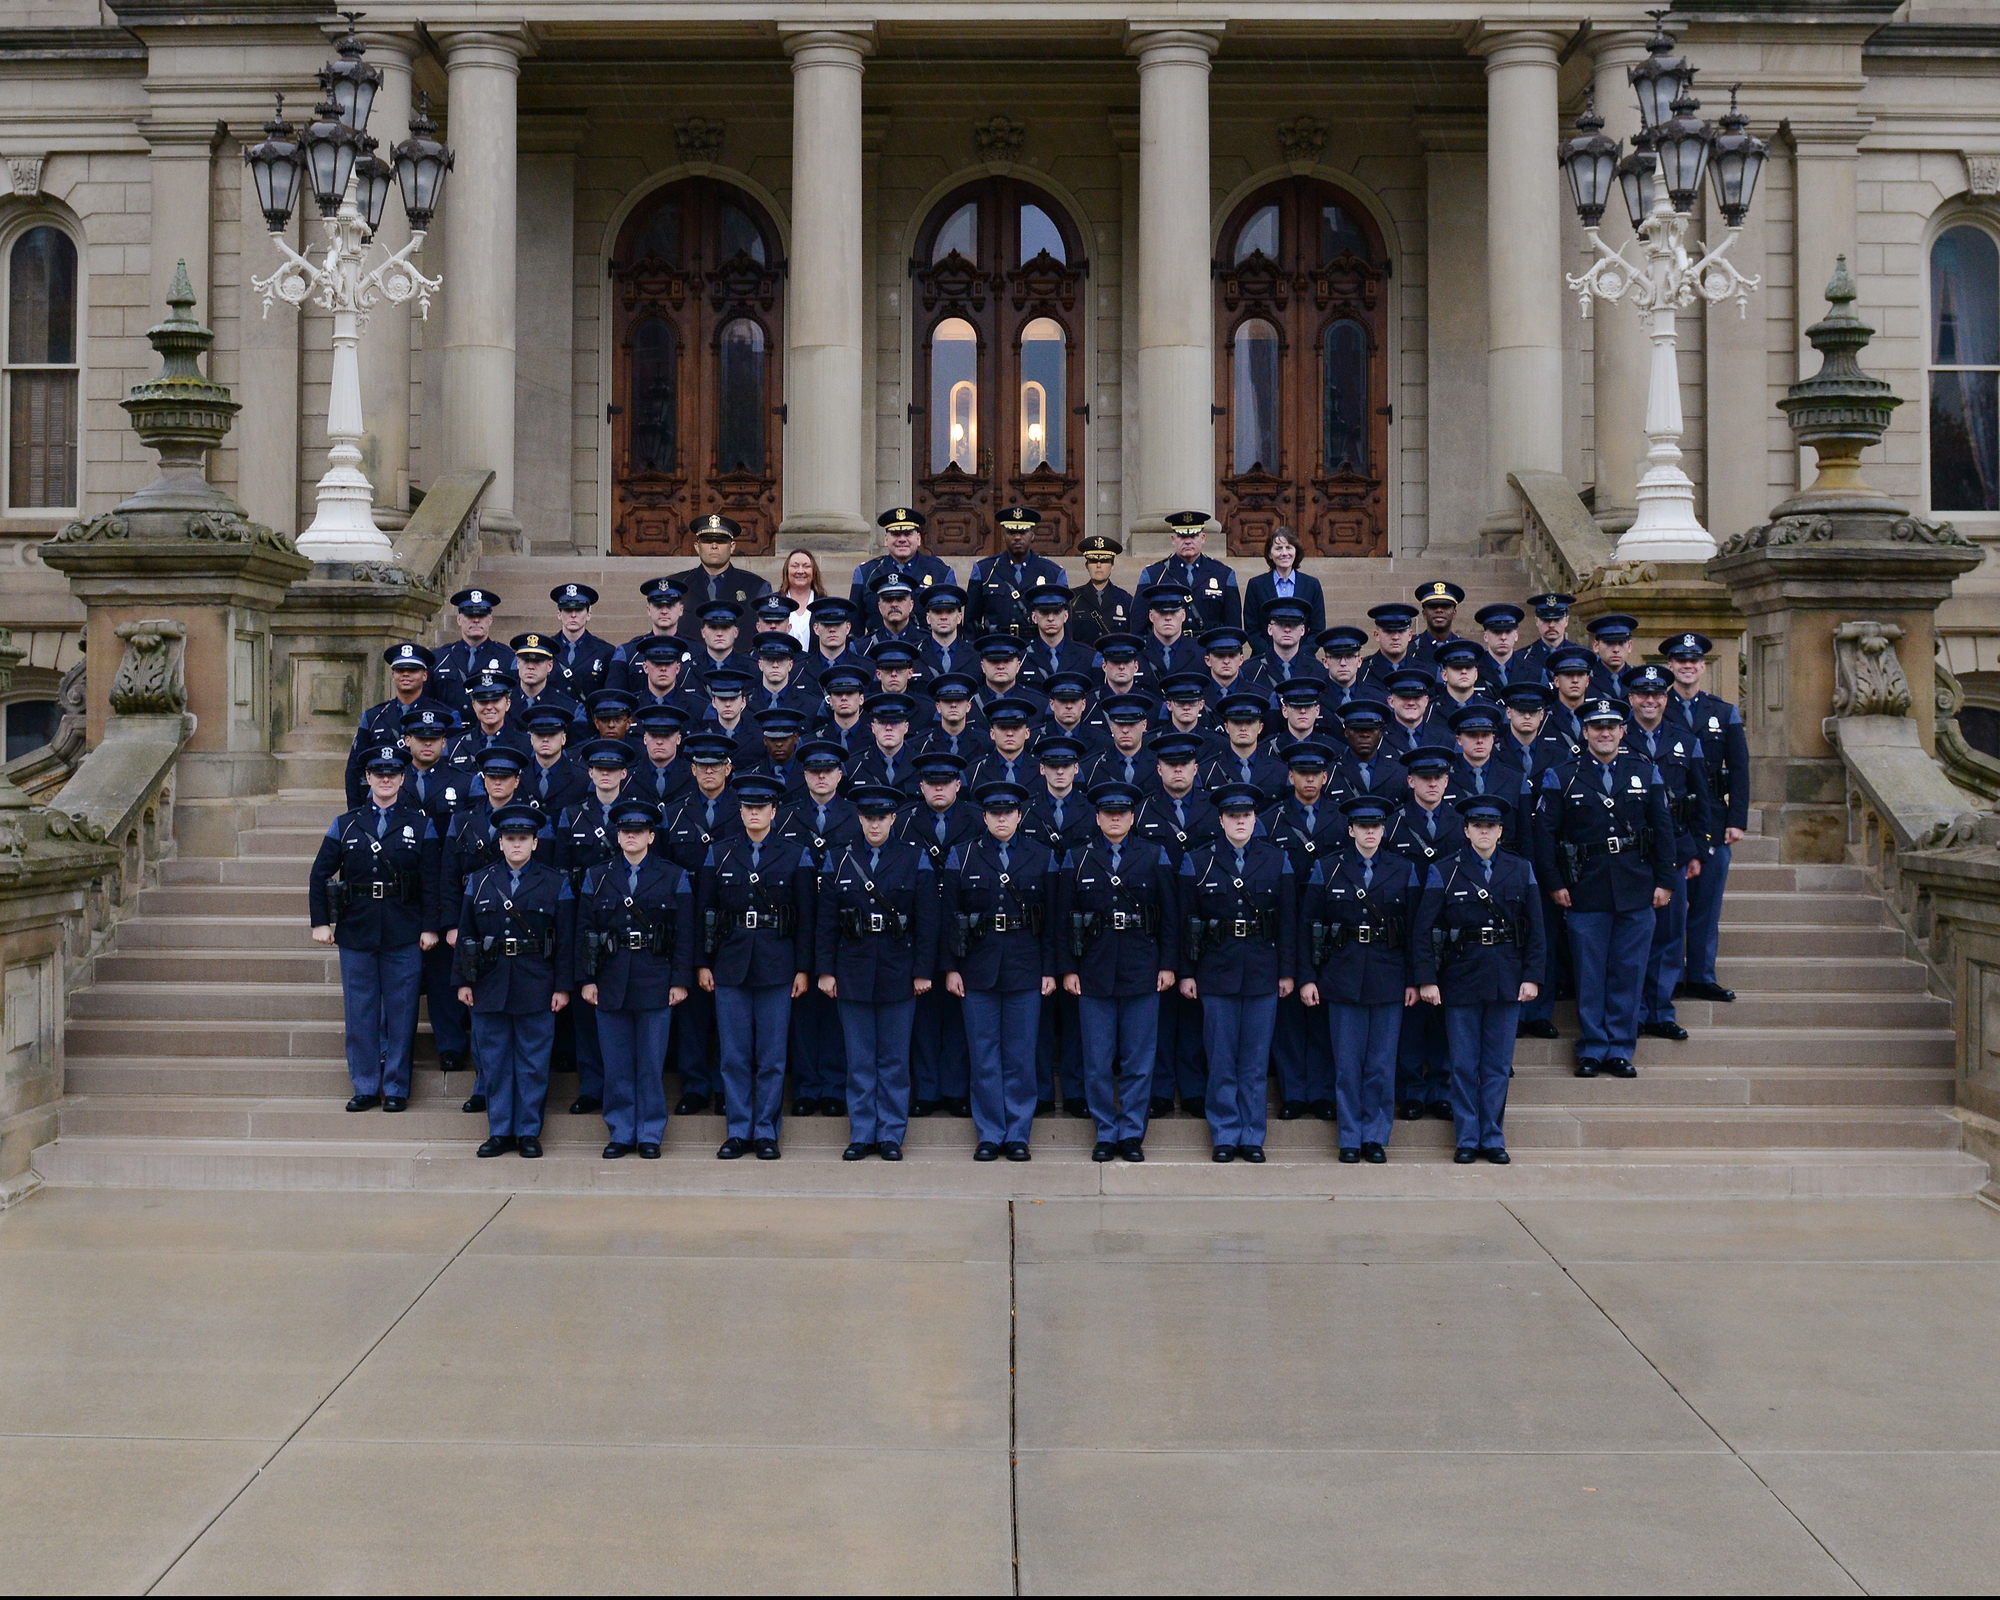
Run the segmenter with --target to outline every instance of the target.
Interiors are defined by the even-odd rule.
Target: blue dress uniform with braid
[[[649,854],[635,867],[621,856],[585,871],[578,908],[578,979],[597,985],[596,1020],[604,1067],[604,1113],[610,1147],[656,1155],[669,1118],[664,1079],[672,1016],[670,989],[693,990],[697,930],[693,885],[685,872],[670,860]]]
[[[827,998],[815,985],[792,1006],[790,1056],[794,1115],[821,1114],[833,1116],[846,1114],[847,1063],[837,1002]],[[837,795],[822,808],[806,793],[787,801],[774,822],[773,833],[799,843],[818,863],[824,863],[832,846],[860,839],[856,810],[850,800]]]
[[[1318,1016],[1310,1016],[1296,992],[1279,1001],[1273,1045],[1274,1064],[1280,1084],[1281,1116],[1290,1119],[1310,1110],[1329,1119],[1337,1114],[1329,1031]],[[1320,867],[1334,860],[1347,844],[1347,821],[1329,788],[1309,811],[1291,793],[1264,817],[1267,834],[1291,858],[1294,885],[1303,898]]]
[[[664,824],[656,836],[656,849],[680,866],[697,885],[701,868],[714,842],[741,830],[739,801],[727,784],[713,802],[694,789],[668,808]],[[715,1002],[713,993],[696,988],[678,1010],[674,1056],[681,1077],[682,1113],[693,1114],[693,1101],[713,1097],[715,1110],[722,1111],[714,1030]]]
[[[1427,1113],[1440,1117],[1448,1112],[1448,1041],[1441,1009],[1421,1003],[1405,1012],[1399,1046],[1396,1097],[1399,1113],[1412,1120]],[[1441,802],[1434,813],[1425,813],[1411,795],[1406,795],[1402,806],[1392,817],[1383,847],[1404,856],[1417,870],[1419,884],[1424,882],[1430,866],[1454,853],[1465,842],[1460,814],[1447,802]]]
[[[555,1022],[550,1000],[555,993],[572,994],[575,900],[565,874],[531,856],[516,875],[505,862],[483,869],[468,881],[459,914],[454,976],[473,992],[472,1030],[492,1137],[511,1140],[539,1139],[543,1123]]]
[[[1151,1114],[1157,1116],[1172,1109],[1177,1089],[1183,1108],[1193,1114],[1204,1114],[1208,1066],[1204,1043],[1202,1000],[1185,998],[1177,988],[1161,998]],[[1178,800],[1161,789],[1145,794],[1135,815],[1134,833],[1160,844],[1167,852],[1176,874],[1189,854],[1219,837],[1219,817],[1207,795],[1198,788]]]
[[[1721,905],[1732,856],[1726,829],[1746,829],[1749,790],[1747,737],[1737,707],[1705,690],[1688,697],[1677,690],[1668,698],[1668,716],[1689,729],[1701,743],[1708,806],[1696,838],[1701,847],[1702,872],[1688,888],[1685,984],[1705,991],[1715,991]],[[1709,643],[1698,634],[1684,634],[1662,646],[1669,657],[1706,652]],[[1728,997],[1709,992],[1708,999]]]
[[[913,1115],[926,1116],[942,1106],[959,1116],[970,1116],[970,1070],[962,1001],[947,991],[944,981],[945,955],[942,920],[933,988],[917,1001],[912,1041]],[[944,871],[953,854],[983,831],[981,813],[962,800],[940,813],[921,801],[900,812],[893,837],[919,844],[930,863],[935,891],[942,897]]]
[[[1083,1071],[1083,1051],[1077,1000],[1059,987],[1042,1008],[1038,1025],[1037,1058],[1038,1115],[1045,1106],[1052,1110],[1059,1086],[1066,1114],[1084,1116],[1086,1094]],[[1067,796],[1055,796],[1039,777],[1025,784],[1031,796],[1021,826],[1023,831],[1045,843],[1057,864],[1096,836],[1093,808],[1082,785],[1073,782]]]
[[[1654,761],[1665,787],[1674,830],[1675,873],[1669,905],[1656,909],[1653,940],[1648,955],[1640,1009],[1641,1027],[1671,1038],[1681,1035],[1672,998],[1685,970],[1691,884],[1685,873],[1689,863],[1702,859],[1702,839],[1708,820],[1709,804],[1706,788],[1706,766],[1700,741],[1678,722],[1666,718],[1650,735],[1635,719],[1626,727],[1625,748]]]

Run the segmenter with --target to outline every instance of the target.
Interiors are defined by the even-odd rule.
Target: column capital
[[[876,42],[875,24],[872,20],[832,25],[810,23],[778,23],[777,30],[779,41],[791,60],[795,72],[802,66],[844,66],[860,72],[867,56],[874,54]]]
[[[421,45],[415,28],[367,27],[356,29],[356,36],[374,60],[390,59],[407,70],[412,66]],[[328,24],[323,29],[331,41],[346,37],[344,25]]]
[[[1488,75],[1501,68],[1526,65],[1545,66],[1552,70],[1558,66],[1561,52],[1571,37],[1571,31],[1542,25],[1516,25],[1483,21],[1476,26],[1468,43],[1469,52],[1484,58]]]
[[[1161,61],[1172,61],[1206,67],[1218,50],[1227,24],[1223,20],[1183,19],[1169,21],[1127,20],[1124,46],[1127,52],[1140,58],[1141,67]]]
[[[538,52],[538,42],[528,26],[487,26],[472,28],[440,27],[431,31],[445,49],[448,70],[455,71],[465,67],[486,67],[517,74],[521,58]]]
[[[1587,45],[1596,71],[1601,72],[1619,67],[1636,65],[1648,56],[1652,32],[1644,27],[1614,28],[1593,31]]]
[[[134,126],[155,156],[173,151],[179,159],[191,159],[195,154],[212,155],[217,145],[228,136],[228,123],[212,114],[177,115],[170,112],[158,112],[137,118]]]
[[[1871,128],[1875,118],[1870,116],[1812,118],[1787,115],[1778,123],[1777,134],[1796,152],[1820,156],[1851,155]]]
[[[1411,122],[1425,154],[1482,153],[1487,149],[1487,116],[1484,109],[1425,108],[1419,105]]]

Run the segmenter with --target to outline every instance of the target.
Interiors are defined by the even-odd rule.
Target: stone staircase
[[[1332,1161],[1332,1129],[1316,1120],[1271,1124],[1266,1167],[1212,1166],[1204,1125],[1179,1116],[1154,1125],[1144,1166],[1089,1161],[1090,1124],[1059,1116],[1037,1123],[1033,1164],[973,1164],[969,1123],[940,1117],[913,1123],[904,1164],[842,1164],[845,1120],[788,1119],[784,1161],[718,1163],[719,1117],[674,1119],[661,1162],[601,1161],[602,1120],[565,1115],[574,1080],[555,1080],[543,1162],[475,1159],[485,1119],[458,1111],[471,1079],[437,1073],[426,1029],[409,1112],[347,1115],[337,956],[308,942],[304,884],[311,855],[340,801],[334,792],[296,791],[262,805],[235,858],[172,860],[71,1001],[60,1139],[37,1153],[36,1169],[54,1186],[556,1190],[869,1194],[1362,1194],[1386,1196],[1927,1195],[1975,1193],[1986,1180],[1985,1164],[1962,1152],[1953,1105],[1952,1018],[1856,868],[1779,866],[1774,842],[1752,837],[1739,848],[1725,911],[1721,977],[1740,994],[1734,1005],[1684,1004],[1689,1042],[1641,1041],[1638,1079],[1578,1081],[1568,1069],[1574,1018],[1559,1015],[1564,1041],[1522,1041],[1509,1113],[1510,1169],[1453,1167],[1446,1123],[1398,1124],[1387,1167],[1343,1167]]]

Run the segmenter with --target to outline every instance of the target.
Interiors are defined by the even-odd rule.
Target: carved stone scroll
[[[1894,648],[1906,631],[1898,625],[1869,620],[1857,620],[1839,625],[1835,630],[1836,682],[1833,707],[1835,717],[1879,716],[1908,717],[1914,704],[1912,692]]]
[[[185,626],[170,619],[146,619],[120,625],[115,634],[128,646],[108,696],[115,715],[179,714],[187,711],[187,695],[184,670]]]

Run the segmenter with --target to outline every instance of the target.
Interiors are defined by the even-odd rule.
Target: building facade
[[[457,162],[421,261],[446,284],[428,315],[380,305],[361,344],[366,470],[387,528],[446,470],[492,468],[485,527],[534,555],[683,556],[695,518],[719,510],[745,525],[747,553],[864,549],[880,506],[917,504],[948,558],[990,549],[1000,505],[1035,504],[1058,554],[1092,531],[1147,545],[1170,509],[1213,508],[1232,554],[1256,555],[1272,526],[1296,528],[1309,557],[1471,556],[1520,518],[1509,472],[1562,472],[1608,530],[1629,524],[1643,455],[1648,341],[1627,308],[1580,309],[1562,279],[1590,259],[1552,158],[1591,90],[1613,137],[1638,126],[1627,75],[1653,31],[1638,0],[1125,0],[716,4],[692,0],[378,0],[359,32],[384,79],[370,125],[386,149],[424,96]],[[302,117],[341,20],[299,0],[18,0],[0,34],[0,258],[8,419],[0,484],[1,619],[29,652],[9,706],[9,753],[43,722],[81,615],[34,549],[67,520],[105,511],[151,475],[117,401],[153,369],[145,335],[182,260],[216,339],[211,369],[244,407],[210,474],[265,523],[303,528],[323,465],[332,318],[314,306],[264,305],[250,281],[277,265],[243,162],[279,94]],[[1801,462],[1774,402],[1795,378],[1837,256],[1846,255],[1876,336],[1867,360],[1905,401],[1868,471],[1873,483],[1990,544],[2000,532],[2000,16],[1925,0],[1682,0],[1670,20],[1713,117],[1731,90],[1772,155],[1733,261],[1762,282],[1746,306],[1694,304],[1678,317],[1685,460],[1706,525],[1726,538],[1798,487]],[[2000,622],[1976,573],[1940,618],[1973,705],[2000,710]],[[309,201],[288,225],[302,249],[321,235]],[[409,236],[393,202],[379,236],[393,250]],[[1694,233],[1723,232],[1705,195]],[[1630,237],[1615,204],[1604,237]]]

